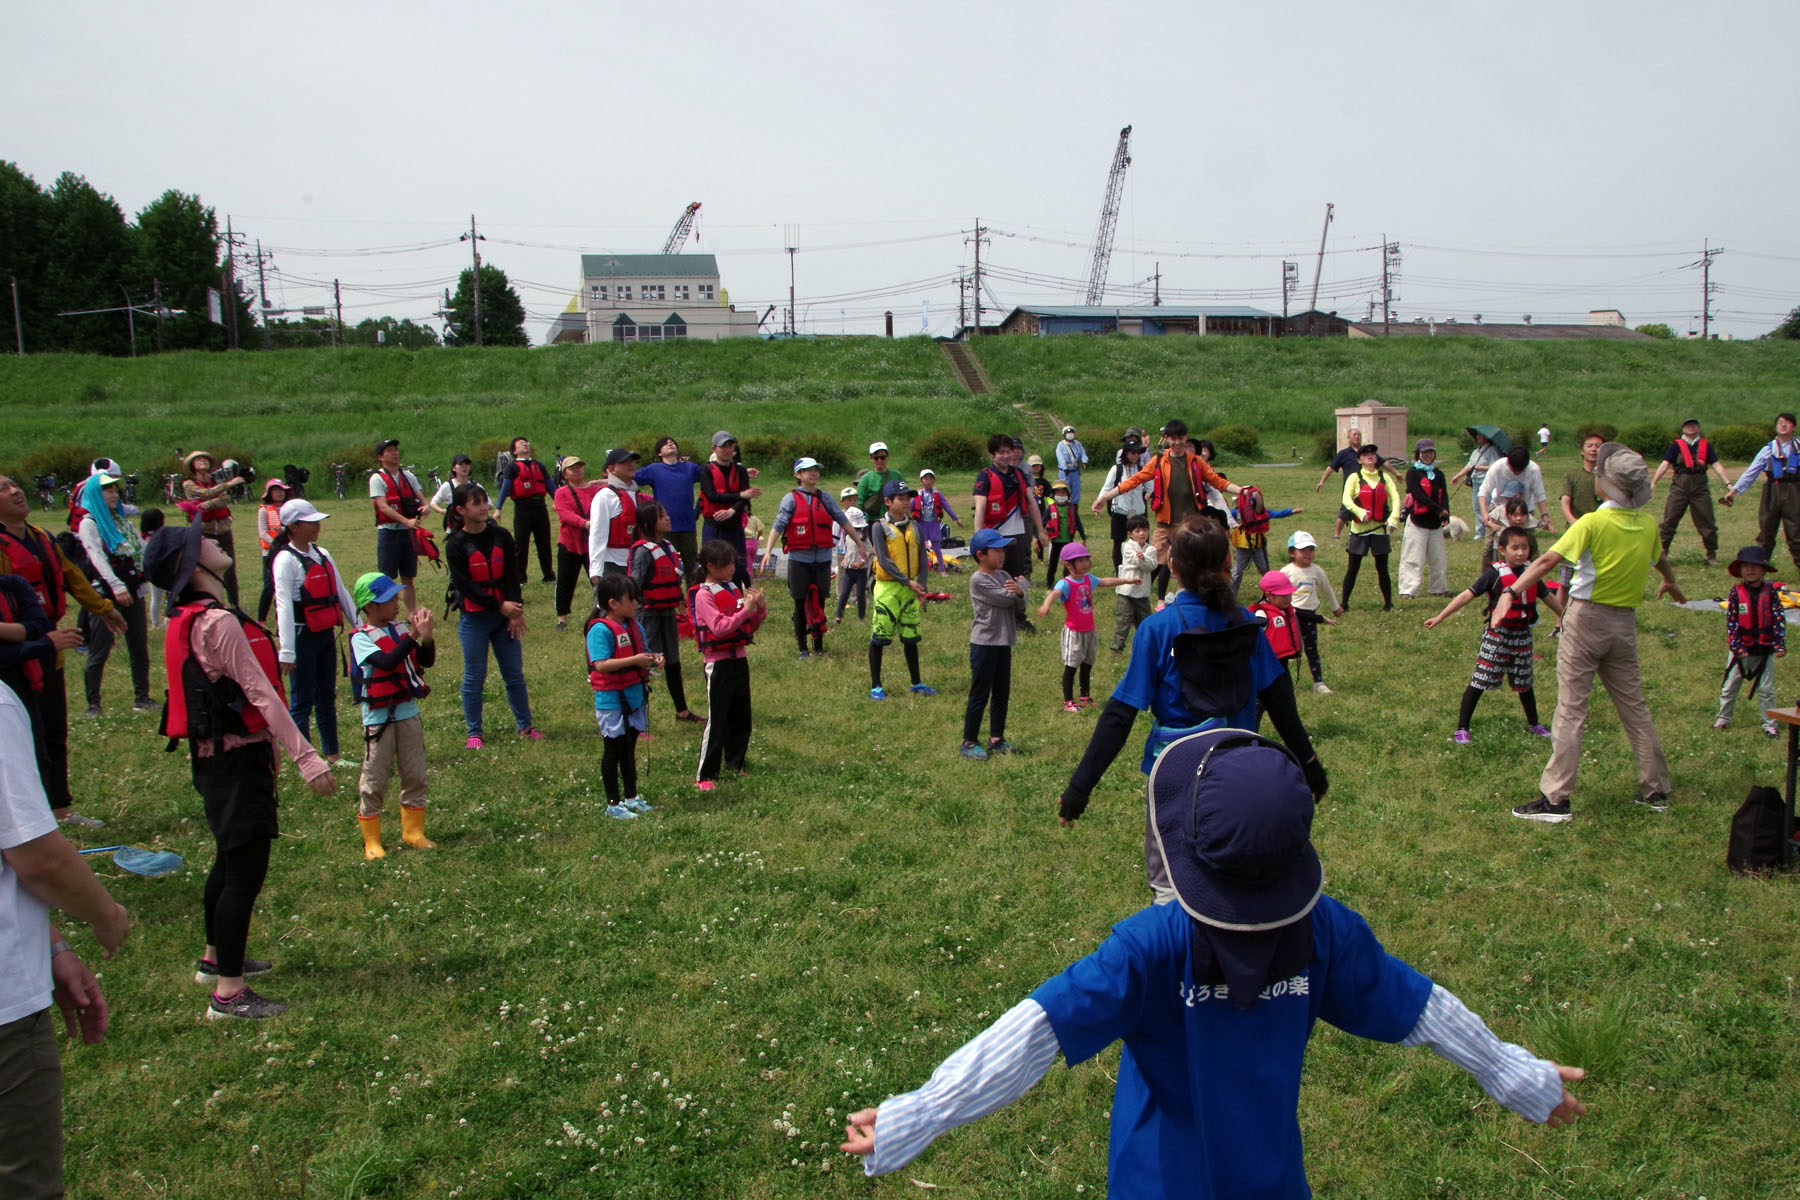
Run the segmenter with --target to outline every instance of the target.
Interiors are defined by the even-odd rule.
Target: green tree
[[[272,348],[277,350],[328,347],[334,345],[332,333],[336,323],[329,318],[304,317],[296,320],[276,318],[266,321]],[[261,333],[244,332],[240,338],[245,346],[261,346]],[[240,329],[249,330],[249,325],[243,325]]]
[[[225,349],[227,339],[224,327],[212,324],[208,317],[207,288],[219,289],[221,268],[215,211],[196,196],[170,189],[137,215],[139,261],[133,290],[149,296],[159,285],[164,306],[184,313],[164,322],[163,341],[164,349]],[[248,306],[240,307],[240,330],[250,330]],[[260,345],[260,340],[244,337],[245,344]]]
[[[440,343],[436,332],[428,325],[413,322],[410,318],[398,320],[390,317],[364,319],[346,332],[347,344],[372,347],[384,346],[412,350],[437,347]],[[377,337],[379,332],[386,332],[385,343]]]
[[[1800,340],[1800,306],[1796,306],[1788,315],[1785,320],[1772,331],[1769,336],[1774,338]]]
[[[135,232],[126,222],[116,202],[79,176],[65,171],[49,191],[46,246],[48,259],[45,281],[50,298],[59,311],[117,308],[125,303],[128,288],[137,282],[138,249]],[[102,315],[58,319],[62,332],[57,348],[91,353],[130,354],[127,319],[122,312]],[[134,303],[149,299],[144,289],[131,289]],[[150,331],[140,323],[140,338]]]
[[[490,346],[529,346],[530,341],[525,329],[525,308],[502,270],[485,264],[481,268],[482,344]],[[450,304],[450,324],[454,329],[446,331],[445,344],[475,346],[473,287],[474,273],[472,268],[461,272],[457,289]]]
[[[1668,340],[1674,338],[1674,333],[1670,326],[1665,323],[1649,323],[1635,327],[1635,331],[1654,338]]]
[[[0,287],[8,287],[8,293],[0,296],[0,352],[13,352],[18,344],[10,286],[15,280],[27,351],[52,349],[60,332],[45,280],[46,271],[45,232],[48,220],[48,200],[35,181],[11,162],[0,162]]]

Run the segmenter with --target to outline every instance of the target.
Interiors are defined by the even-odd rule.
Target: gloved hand
[[[1302,772],[1315,800],[1323,797],[1328,792],[1328,783],[1327,774],[1316,754],[1301,765]]]

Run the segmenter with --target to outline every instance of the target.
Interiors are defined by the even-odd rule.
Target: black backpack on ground
[[[1784,834],[1785,802],[1780,792],[1773,787],[1754,786],[1731,818],[1728,835],[1727,866],[1739,875],[1773,871],[1785,867]]]

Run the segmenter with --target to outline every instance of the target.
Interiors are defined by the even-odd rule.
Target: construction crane
[[[1129,142],[1132,127],[1128,125],[1122,129],[1111,166],[1095,239],[1085,299],[1086,305],[1098,305],[1102,303],[1118,216],[1120,199],[1125,172],[1130,163]]]
[[[682,247],[693,227],[697,212],[702,204],[696,200],[687,206],[671,232],[661,251],[665,255],[674,254]]]

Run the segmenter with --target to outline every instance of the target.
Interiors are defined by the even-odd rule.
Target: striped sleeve
[[[1407,1046],[1423,1045],[1473,1075],[1490,1097],[1523,1118],[1542,1124],[1562,1099],[1563,1083],[1553,1063],[1536,1057],[1519,1045],[1500,1041],[1477,1015],[1468,1010],[1455,995],[1434,983],[1426,1005],[1412,1031],[1400,1043]]]
[[[908,1164],[941,1134],[993,1112],[1023,1096],[1052,1066],[1060,1047],[1047,1015],[1035,1000],[1025,999],[943,1062],[923,1087],[880,1104],[875,1125],[875,1146],[864,1162],[866,1176],[887,1174]]]

